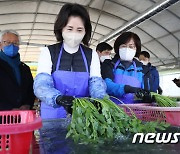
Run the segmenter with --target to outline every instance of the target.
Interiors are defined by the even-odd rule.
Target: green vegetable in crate
[[[153,92],[151,92],[151,96],[154,97],[155,101],[158,105],[158,106],[163,107],[177,107],[177,104],[174,100],[167,96],[163,96]]]
[[[167,97],[175,102],[180,101],[180,97],[176,97],[166,96]]]
[[[157,128],[158,129],[164,130],[168,125],[163,122],[152,122],[142,123],[142,121],[136,118],[134,114],[130,117],[119,107],[110,100],[106,98],[102,100],[98,99],[86,98],[77,98],[74,100],[73,107],[72,119],[68,128],[68,132],[66,136],[67,137],[71,137],[73,138],[75,142],[81,142],[85,144],[90,143],[102,143],[105,141],[112,141],[116,136],[123,135],[127,135],[130,133],[144,132],[142,133],[155,132]]]

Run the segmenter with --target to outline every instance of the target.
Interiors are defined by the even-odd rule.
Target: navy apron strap
[[[58,60],[56,66],[56,71],[58,71],[60,64],[60,60],[62,55],[63,45],[63,43],[60,49],[60,52],[58,58]]]
[[[116,68],[119,64],[120,63],[120,59],[115,63],[114,68],[115,70]]]
[[[85,65],[87,73],[88,71],[89,73],[88,67],[87,60],[84,53],[83,49],[82,48],[80,44],[80,49],[82,54]]]
[[[137,77],[137,69],[136,64],[133,60],[134,72],[134,76]]]

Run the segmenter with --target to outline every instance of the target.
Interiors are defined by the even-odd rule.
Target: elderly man
[[[18,33],[16,31],[12,30],[5,30],[0,32],[0,88],[0,110],[27,110],[31,109],[34,103],[35,95],[34,97],[33,90],[33,80],[32,75],[30,71],[30,69],[27,65],[20,61],[20,54],[17,52],[19,51],[20,37]]]

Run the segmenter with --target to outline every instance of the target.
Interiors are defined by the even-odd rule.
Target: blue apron
[[[62,54],[63,48],[63,44],[60,49],[60,51],[56,67],[56,70],[52,75],[54,82],[55,88],[60,91],[62,95],[65,95],[79,97],[88,97],[89,95],[88,80],[89,82],[89,74],[87,60],[85,56],[84,52],[81,46],[80,45],[80,50],[82,54],[83,60],[86,68],[86,72],[75,72],[59,70],[60,62]],[[62,106],[58,108],[54,108],[50,106],[49,106],[45,103],[41,103],[41,115],[42,119],[52,119],[61,118],[65,118],[67,114],[63,107]]]
[[[116,74],[114,73],[114,82],[118,84],[122,84],[127,85],[134,87],[141,88],[141,82],[138,80],[137,75],[137,68],[135,63],[133,60],[134,72],[134,76],[130,76],[122,74]],[[121,97],[118,97],[118,99],[119,99],[125,103],[126,104],[130,104],[135,102],[134,99],[134,94],[128,93],[129,94],[125,94]],[[115,72],[116,69],[120,62],[120,58],[116,63],[114,67],[114,72]],[[120,102],[112,98],[112,102],[113,101],[117,104],[121,103]]]

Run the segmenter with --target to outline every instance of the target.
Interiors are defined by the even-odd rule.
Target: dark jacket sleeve
[[[156,68],[157,67],[151,66],[150,62],[149,64],[145,66],[144,64],[143,66],[144,82],[144,89],[147,90],[154,92],[158,92],[157,91],[159,87],[159,74]]]
[[[144,81],[144,89],[149,91],[153,91],[153,84],[152,75],[149,67],[144,65],[142,66],[143,70],[144,71],[142,71],[144,75],[143,77]]]
[[[35,96],[33,90],[33,79],[32,75],[30,71],[30,68],[28,72],[29,72],[29,81],[30,79],[28,88],[27,93],[28,93],[27,104],[31,106],[31,109],[33,107],[35,99]]]
[[[105,60],[101,65],[101,74],[103,79],[110,78],[108,79],[114,80],[113,67],[113,65],[111,61],[109,60]]]
[[[25,64],[23,64],[23,68],[24,66],[22,73],[23,71],[22,75],[23,76],[21,77],[25,79],[22,79],[22,85],[23,95],[22,105],[30,105],[30,106],[32,110],[33,104],[34,106],[35,96],[33,90],[33,78],[29,67]]]
[[[151,72],[150,67],[148,65],[144,65],[136,59],[133,60],[137,63],[135,64],[138,65],[142,67],[143,79],[144,84],[143,82],[144,88],[142,88],[149,91],[153,91],[153,84]]]
[[[159,87],[159,74],[156,68],[157,67],[151,66],[151,71],[153,83],[153,91],[156,92],[157,92],[157,91]]]

